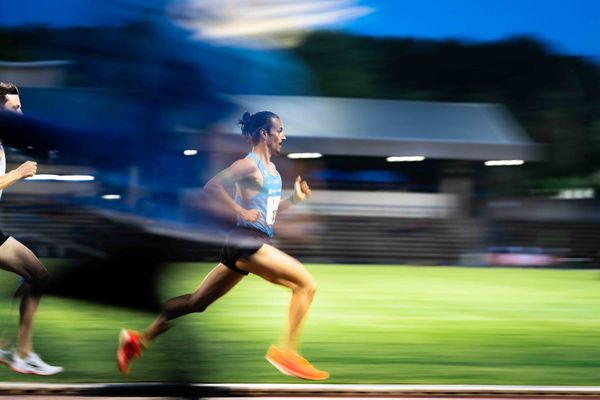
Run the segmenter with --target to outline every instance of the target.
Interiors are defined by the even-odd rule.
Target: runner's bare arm
[[[13,184],[17,181],[24,178],[34,176],[37,171],[37,163],[32,161],[27,161],[19,166],[19,167],[9,172],[4,175],[0,176],[0,189],[4,189]]]
[[[292,196],[286,199],[281,201],[278,209],[278,213],[283,212],[294,204],[298,203],[307,199],[311,196],[312,192],[306,180],[302,180],[302,179],[299,175],[294,182],[294,190]]]
[[[252,175],[256,169],[256,162],[246,158],[237,161],[227,168],[220,172],[207,182],[204,188],[204,192],[208,194],[209,200],[211,203],[209,208],[222,213],[232,212],[239,216],[244,220],[253,222],[258,220],[260,214],[258,210],[248,210],[240,206],[230,195],[226,188],[231,186],[240,181]]]

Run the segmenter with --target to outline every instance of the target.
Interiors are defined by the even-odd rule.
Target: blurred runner
[[[274,247],[271,242],[276,214],[307,198],[311,195],[309,185],[298,176],[295,181],[293,195],[280,202],[282,184],[280,176],[271,160],[271,156],[280,154],[285,137],[281,119],[273,112],[263,111],[252,115],[246,112],[239,121],[243,136],[252,146],[251,152],[244,158],[237,161],[214,177],[203,188],[219,206],[237,215],[237,226],[229,233],[222,250],[219,264],[206,276],[196,291],[168,300],[158,318],[143,332],[122,329],[117,354],[118,367],[122,373],[127,374],[131,360],[141,355],[143,348],[148,347],[151,341],[168,329],[168,322],[175,318],[195,312],[201,312],[231,289],[249,273],[255,274],[273,283],[287,287],[293,291],[289,309],[289,323],[287,332],[280,347],[273,345],[267,350],[266,359],[283,373],[304,379],[317,380],[327,379],[330,374],[315,368],[297,352],[297,341],[301,326],[312,302],[316,287],[313,278],[299,261]],[[235,198],[231,197],[226,189],[235,187]]]
[[[46,363],[33,351],[32,340],[32,325],[34,316],[39,304],[41,292],[48,278],[48,272],[35,255],[25,246],[5,232],[0,232],[0,268],[15,273],[21,277],[22,285],[16,293],[21,295],[19,330],[16,349],[0,349],[0,362],[6,364],[13,370],[20,373],[39,375],[52,375],[63,371],[63,367],[53,366]],[[29,161],[25,162],[16,169],[6,173],[6,160],[4,150],[0,143],[0,197],[3,190],[17,181],[35,175],[37,171],[37,162]],[[0,112],[13,112],[22,114],[21,106],[18,89],[14,84],[0,82]]]

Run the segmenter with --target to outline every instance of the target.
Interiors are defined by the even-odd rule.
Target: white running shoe
[[[5,350],[1,348],[0,349],[0,363],[7,365],[10,365],[13,361],[13,357],[15,352],[14,348],[10,348],[9,350]]]
[[[17,353],[14,353],[12,362],[10,365],[11,369],[16,372],[25,374],[42,375],[53,375],[62,372],[64,368],[57,366],[52,366],[46,363],[35,353],[32,352],[23,358],[19,357]]]

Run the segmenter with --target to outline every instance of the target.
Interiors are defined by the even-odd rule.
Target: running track
[[[329,400],[348,399],[378,399],[401,398],[407,400],[433,399],[438,400],[455,400],[459,399],[478,400],[498,399],[509,400],[545,400],[549,399],[566,400],[600,400],[600,386],[579,386],[575,387],[553,386],[534,387],[530,386],[412,385],[347,385],[325,384],[183,384],[157,383],[63,384],[0,383],[0,400],[17,398],[21,400],[84,399],[122,400],[171,399],[178,398],[193,399],[200,398],[208,400],[239,400],[243,399],[262,400],[304,400],[322,398]]]

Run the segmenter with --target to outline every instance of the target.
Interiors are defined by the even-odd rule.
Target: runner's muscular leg
[[[270,282],[290,288],[293,292],[289,307],[288,322],[288,329],[283,348],[296,352],[297,348],[297,339],[303,322],[313,299],[316,289],[316,284],[310,274],[298,260],[270,245],[266,244],[247,259],[238,260],[236,267],[257,275]]]
[[[21,296],[20,311],[19,334],[17,345],[17,351],[21,357],[34,350],[33,349],[31,335],[34,315],[38,307],[41,292],[48,279],[48,272],[31,250],[10,236],[0,247],[0,268],[14,273],[22,277],[25,281],[18,291]]]
[[[0,268],[18,275],[24,278],[34,291],[39,292],[42,290],[48,279],[48,272],[31,250],[12,237],[9,237],[4,244],[0,245]]]
[[[193,293],[187,294],[170,299],[166,302],[160,315],[142,335],[142,340],[144,345],[148,345],[150,341],[167,330],[169,321],[175,318],[195,312],[202,312],[210,305],[225,294],[244,278],[244,275],[227,268],[224,264],[220,263],[208,273],[197,289]]]

